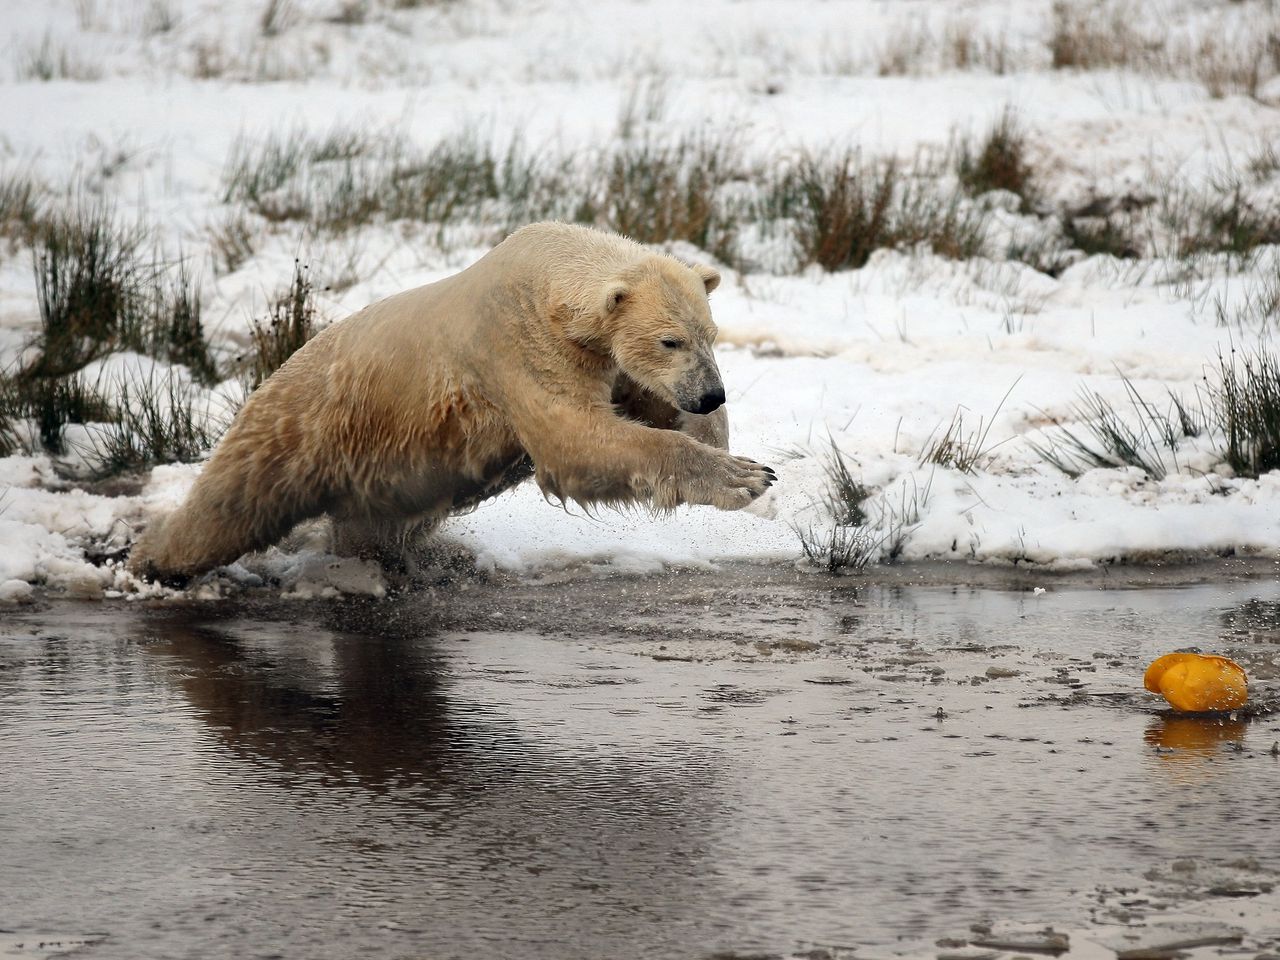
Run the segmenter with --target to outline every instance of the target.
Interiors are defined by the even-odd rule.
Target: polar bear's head
[[[709,414],[725,402],[725,391],[712,349],[717,332],[706,297],[720,282],[719,272],[708,266],[689,266],[668,258],[655,258],[645,266],[606,284],[602,297],[602,309],[610,352],[621,371],[640,385],[686,413]]]

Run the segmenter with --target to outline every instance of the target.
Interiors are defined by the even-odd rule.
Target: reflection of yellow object
[[[1168,714],[1153,718],[1153,722],[1144,733],[1144,741],[1151,746],[1186,751],[1198,754],[1211,755],[1223,744],[1242,743],[1248,726],[1245,720],[1207,717],[1183,716]]]
[[[1149,666],[1144,677],[1144,685],[1147,690],[1159,693],[1177,710],[1186,712],[1227,711],[1242,707],[1247,701],[1247,678],[1243,668],[1226,657],[1185,653],[1176,653],[1160,657]]]

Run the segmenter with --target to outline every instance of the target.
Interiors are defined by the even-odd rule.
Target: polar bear
[[[182,504],[172,515],[150,525],[135,544],[128,565],[137,574],[177,583],[275,543],[300,521],[326,514],[333,518],[336,552],[392,561],[409,533],[425,530],[532,475],[547,497],[589,506],[641,504],[663,511],[687,503],[737,510],[761,495],[776,478],[771,468],[728,452],[725,393],[712,348],[716,332],[706,297],[720,281],[710,266],[691,266],[614,234],[565,223],[539,223],[519,229],[470,267],[446,279],[384,299],[327,328],[302,347],[247,400]]]

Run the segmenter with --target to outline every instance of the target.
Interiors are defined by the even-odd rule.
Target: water
[[[1278,688],[1280,585],[1270,581],[1117,591],[1056,587],[1046,594],[951,587],[870,587],[758,573],[454,588],[384,603],[144,605],[65,603],[6,614],[0,633],[0,929],[0,956],[56,956],[40,939],[92,940],[77,957],[401,957],[638,958],[791,953],[819,948],[912,953],[983,920],[1012,920],[1080,931],[1103,923],[1114,890],[1149,885],[1143,874],[1185,858],[1206,868],[1251,855],[1264,875],[1280,866],[1278,716],[1266,714],[1208,721],[1171,716],[1139,688],[1145,662],[1171,649],[1196,645],[1239,658],[1265,702]],[[1244,926],[1259,945],[1280,928],[1273,899],[1237,897]]]

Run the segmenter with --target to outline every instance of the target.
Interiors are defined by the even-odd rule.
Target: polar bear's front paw
[[[773,469],[749,459],[722,452],[716,478],[708,502],[719,509],[732,510],[744,507],[765,492],[777,478]]]

